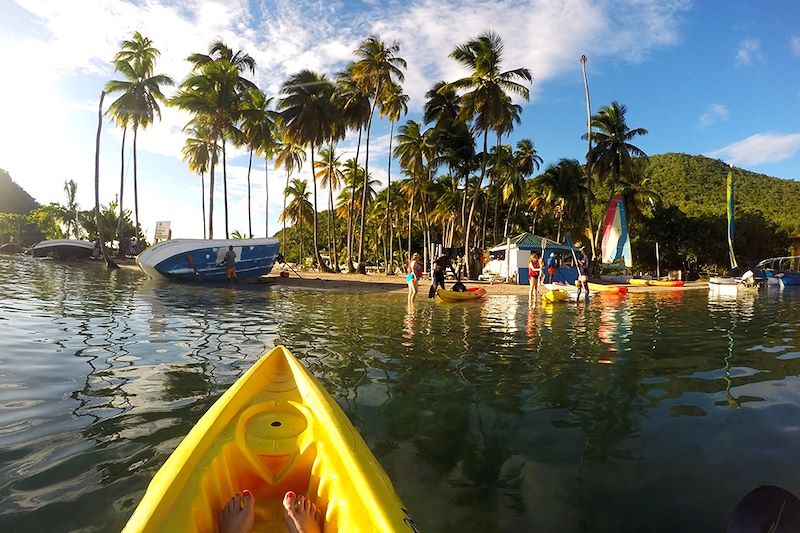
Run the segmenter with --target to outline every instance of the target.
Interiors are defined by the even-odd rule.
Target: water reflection
[[[422,530],[515,531],[716,530],[756,478],[800,491],[783,458],[796,451],[800,398],[800,294],[787,291],[743,294],[732,300],[689,290],[631,294],[626,298],[597,297],[588,305],[529,306],[528,297],[488,296],[484,302],[446,305],[423,301],[410,305],[400,296],[264,289],[260,287],[210,288],[153,284],[134,274],[48,261],[0,259],[0,445],[0,528],[7,531],[22,526],[42,531],[71,529],[120,530],[152,475],[191,426],[263,350],[281,342],[290,347],[338,401],[383,464]]]

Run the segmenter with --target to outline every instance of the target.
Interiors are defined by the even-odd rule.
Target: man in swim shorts
[[[226,269],[226,279],[229,281],[237,281],[236,268],[236,254],[233,249],[232,244],[224,257],[224,261]]]

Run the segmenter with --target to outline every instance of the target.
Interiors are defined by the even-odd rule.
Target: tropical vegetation
[[[138,228],[136,134],[160,116],[160,104],[173,105],[189,113],[182,156],[190,171],[200,177],[201,200],[196,221],[203,224],[204,237],[213,238],[216,182],[221,161],[225,236],[229,237],[227,153],[233,145],[247,153],[247,231],[235,232],[237,238],[262,233],[253,226],[251,183],[254,156],[264,158],[266,191],[272,178],[280,181],[284,196],[277,235],[288,260],[322,270],[364,272],[368,265],[389,272],[403,269],[410,254],[419,250],[427,264],[438,246],[467,248],[469,274],[477,274],[477,257],[486,249],[526,230],[551,239],[598,247],[602,219],[609,197],[621,193],[628,212],[636,269],[652,270],[656,241],[668,266],[713,271],[725,266],[725,177],[729,169],[720,161],[680,154],[647,155],[638,145],[649,130],[630,123],[627,106],[614,100],[589,117],[588,148],[585,162],[547,153],[547,167],[533,139],[511,139],[533,82],[533,72],[524,66],[506,64],[502,39],[491,31],[456,45],[448,56],[466,72],[462,78],[438,81],[427,91],[420,118],[405,119],[410,103],[403,86],[407,66],[400,45],[371,34],[354,49],[352,61],[332,76],[305,68],[290,74],[271,95],[256,85],[256,60],[244,50],[236,51],[219,39],[210,43],[208,51],[186,57],[190,71],[169,99],[161,93],[173,80],[154,71],[159,52],[152,41],[137,32],[122,44],[112,64],[124,80],[107,82],[105,90],[120,94],[106,112],[122,130],[121,169],[115,235],[122,239],[127,210],[123,209],[126,134],[133,130],[134,227]],[[783,253],[800,217],[798,183],[734,170],[738,192],[736,252],[751,259]],[[89,233],[74,205],[74,187],[67,185],[65,206],[41,206],[31,220],[47,235]],[[385,187],[375,174],[374,122],[383,120],[389,132]],[[355,146],[355,154],[341,147],[346,138]],[[262,207],[267,220],[268,196]]]

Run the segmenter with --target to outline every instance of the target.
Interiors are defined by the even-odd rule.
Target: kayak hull
[[[684,282],[677,280],[656,280],[634,279],[630,279],[628,284],[635,286],[650,286],[673,287],[680,287],[684,286]]]
[[[564,302],[570,299],[569,292],[564,289],[547,290],[542,296],[542,301],[546,303],[553,303]]]
[[[628,291],[627,287],[614,285],[607,285],[594,283],[590,282],[588,285],[590,290],[603,293],[612,294],[625,295]]]
[[[410,520],[384,471],[341,409],[285,347],[279,346],[262,357],[201,418],[152,479],[144,496],[125,527],[125,532],[174,531],[216,532],[218,511],[233,495],[246,489],[253,493],[256,507],[254,531],[285,531],[281,502],[286,491],[292,490],[313,500],[325,517],[324,531],[411,531]]]
[[[440,288],[438,289],[436,294],[442,299],[448,301],[461,301],[476,300],[481,298],[486,294],[486,290],[481,287],[476,288],[471,288],[464,292],[458,292]]]

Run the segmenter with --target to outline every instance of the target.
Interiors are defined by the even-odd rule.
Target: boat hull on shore
[[[236,254],[236,275],[239,280],[252,280],[270,272],[278,254],[279,240],[270,238],[240,240],[222,239],[209,240],[197,239],[178,239],[161,242],[147,249],[137,257],[137,263],[142,270],[151,277],[186,282],[224,282],[226,278],[224,259],[230,245]]]
[[[93,251],[95,246],[93,242],[73,239],[59,239],[57,240],[47,240],[37,243],[31,250],[31,254],[35,257],[45,257],[50,256],[62,259],[83,259],[91,257]]]

